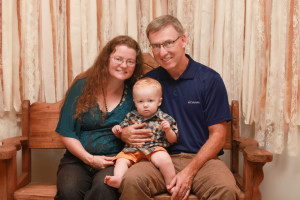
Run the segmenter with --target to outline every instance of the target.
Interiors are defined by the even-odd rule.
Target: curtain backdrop
[[[286,148],[291,155],[296,155],[298,151],[298,141],[300,122],[300,80],[299,76],[300,64],[300,40],[299,12],[300,0],[157,0],[27,0],[0,0],[0,36],[0,117],[5,118],[8,112],[20,112],[21,101],[28,98],[32,103],[38,101],[55,102],[61,100],[70,83],[76,75],[90,67],[104,44],[115,36],[122,34],[130,35],[139,42],[144,52],[150,52],[145,30],[147,25],[153,18],[165,14],[177,16],[184,26],[188,41],[186,52],[196,60],[216,70],[223,77],[229,96],[229,100],[236,99],[241,102],[241,115],[246,125],[255,123],[255,137],[261,146],[274,153],[280,154]]]

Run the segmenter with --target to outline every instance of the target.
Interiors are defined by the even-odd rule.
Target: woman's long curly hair
[[[121,35],[114,38],[107,43],[104,47],[92,66],[82,75],[78,78],[86,77],[86,82],[83,91],[82,96],[79,97],[74,118],[81,119],[81,114],[88,111],[88,109],[94,107],[97,101],[97,97],[105,98],[105,94],[103,94],[104,89],[107,85],[109,74],[108,69],[110,57],[111,54],[116,51],[116,46],[124,45],[135,50],[136,52],[136,65],[133,74],[129,80],[132,84],[140,77],[142,76],[142,71],[143,59],[142,52],[139,45],[135,40],[130,37],[125,35]]]

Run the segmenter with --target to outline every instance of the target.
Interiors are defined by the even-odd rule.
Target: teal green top
[[[82,93],[85,84],[86,78],[77,81],[73,84],[67,97],[66,98],[61,110],[58,124],[55,131],[63,136],[78,139],[86,150],[90,153],[94,155],[107,155],[117,153],[121,151],[125,144],[119,139],[115,137],[112,131],[112,127],[120,123],[125,118],[126,114],[135,108],[134,105],[132,95],[132,85],[126,82],[125,87],[124,94],[122,100],[118,106],[113,110],[105,115],[103,120],[101,115],[102,113],[97,103],[95,107],[89,109],[88,112],[81,114],[81,120],[73,118],[78,100],[78,98]]]

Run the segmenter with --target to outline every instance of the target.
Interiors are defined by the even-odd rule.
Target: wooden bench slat
[[[55,196],[57,191],[55,183],[31,183],[15,191],[14,195],[14,199],[17,200],[53,200]]]

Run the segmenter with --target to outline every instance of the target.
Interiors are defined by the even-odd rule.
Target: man
[[[192,192],[200,199],[237,199],[237,188],[235,180],[232,174],[225,164],[217,156],[223,154],[222,148],[225,143],[226,131],[226,124],[231,118],[226,89],[220,75],[213,70],[201,64],[194,61],[189,55],[185,54],[185,48],[187,44],[187,39],[182,26],[178,19],[169,15],[164,15],[153,20],[148,26],[146,31],[155,60],[160,64],[160,67],[149,72],[146,76],[153,78],[159,81],[163,88],[163,102],[161,106],[161,110],[174,117],[178,124],[179,134],[178,143],[170,147],[168,150],[171,155],[177,174],[166,188],[165,187],[163,178],[158,169],[148,161],[138,163],[129,169],[125,176],[120,188],[122,193],[120,199],[123,200],[136,199],[149,200],[156,194],[167,191],[172,191],[172,199],[187,199],[188,195]],[[122,140],[133,145],[138,145],[148,141],[146,137],[150,133],[141,125],[129,127],[123,131],[121,136]]]

